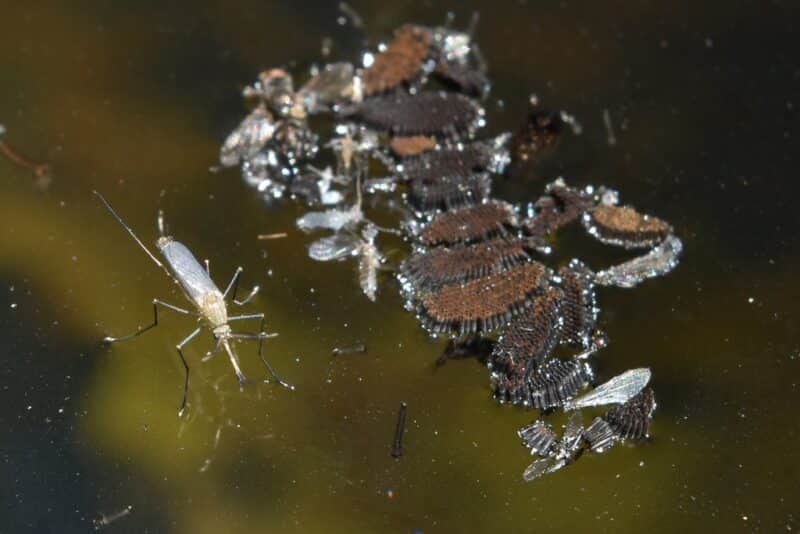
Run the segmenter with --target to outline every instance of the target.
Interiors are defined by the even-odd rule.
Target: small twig
[[[14,150],[8,144],[1,140],[0,141],[0,152],[11,162],[18,166],[32,171],[38,179],[47,179],[50,172],[48,163],[38,163],[31,161]]]
[[[289,234],[285,232],[279,232],[277,233],[265,234],[261,234],[256,237],[260,240],[270,240],[286,238]]]
[[[365,353],[367,349],[364,343],[359,343],[351,346],[339,347],[335,347],[331,352],[332,356],[337,356],[342,354],[355,353]]]
[[[104,514],[100,513],[100,518],[94,520],[93,523],[96,530],[99,530],[104,527],[109,525],[114,522],[130,514],[133,508],[132,505],[128,505],[128,506],[117,512],[108,516]]]
[[[603,119],[607,132],[607,141],[610,146],[615,146],[617,141],[616,139],[610,114],[608,109],[603,109]]]
[[[406,420],[407,404],[402,402],[399,410],[397,423],[395,431],[391,455],[395,458],[400,458],[403,454],[403,438]]]

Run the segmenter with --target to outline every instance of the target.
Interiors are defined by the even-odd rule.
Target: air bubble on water
[[[368,68],[374,63],[375,59],[374,55],[369,52],[364,53],[364,54],[362,58],[362,64],[364,68]]]
[[[17,307],[17,303],[11,303],[10,306],[11,309],[16,309]]]
[[[753,297],[749,297],[747,301],[749,302],[747,303],[753,304],[755,300]]]

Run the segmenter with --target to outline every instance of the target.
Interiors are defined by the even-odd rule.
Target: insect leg
[[[266,314],[262,313],[234,316],[228,318],[228,322],[236,321],[240,320],[257,319],[264,319]]]
[[[264,337],[259,338],[259,356],[262,361],[270,374],[280,385],[290,390],[294,390],[296,388],[294,386],[285,381],[276,373],[263,354],[263,343]],[[265,319],[262,317],[260,330],[263,332],[265,325]]]
[[[183,356],[182,348],[192,340],[199,334],[203,327],[198,327],[176,346],[177,351],[180,357],[185,370],[185,378],[182,402],[179,412],[178,411],[180,418],[184,413],[187,401],[189,378],[189,367],[184,355]]]
[[[141,328],[135,332],[126,336],[118,337],[114,337],[108,336],[104,338],[104,342],[111,343],[128,340],[138,336],[154,327],[158,325],[158,306],[161,306],[172,311],[186,315],[197,315],[192,312],[184,309],[156,299],[153,300],[154,319],[153,323],[143,328]]]
[[[238,286],[238,281],[243,269],[240,265],[236,270],[223,295],[226,299],[233,288],[233,297],[235,300],[236,293]]]
[[[260,289],[261,288],[257,285],[252,288],[252,290],[245,299],[241,301],[239,301],[233,298],[233,302],[239,306],[243,306],[250,302],[253,299]]]

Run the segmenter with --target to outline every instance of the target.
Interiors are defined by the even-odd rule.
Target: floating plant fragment
[[[598,406],[610,404],[622,404],[627,402],[645,388],[651,377],[651,371],[647,368],[640,368],[627,371],[596,387],[593,391],[575,399],[565,402],[563,409],[569,411],[594,406]]]
[[[395,36],[384,51],[376,55],[372,64],[362,73],[364,96],[370,96],[393,89],[403,84],[408,84],[420,77],[426,66],[426,61],[430,56],[433,37],[429,29],[420,26],[406,24],[395,31]]]
[[[226,139],[220,150],[220,163],[225,166],[234,166],[245,160],[254,157],[274,135],[276,128],[275,123],[265,106],[261,104],[255,108],[237,127]]]
[[[600,205],[582,216],[582,221],[588,232],[603,243],[620,246],[630,249],[651,247],[659,243],[672,233],[673,229],[667,222],[655,217],[641,214],[633,208],[607,205]]]
[[[506,227],[516,227],[518,223],[516,211],[512,205],[501,201],[490,201],[485,203],[439,214],[419,230],[419,236],[421,243],[428,246],[441,245],[450,245],[477,241],[506,233]]]
[[[594,274],[581,260],[573,259],[568,266],[562,267],[558,272],[563,294],[561,309],[563,324],[561,342],[566,344],[577,345],[587,349],[592,345],[592,339],[596,324],[599,310],[597,306],[594,287]]]
[[[433,180],[417,179],[410,183],[409,191],[406,195],[406,200],[419,214],[433,211],[444,211],[481,203],[489,197],[491,189],[491,179],[486,172],[465,177],[453,176],[443,176]]]
[[[632,288],[647,279],[664,275],[668,273],[678,265],[683,248],[682,242],[675,235],[670,235],[646,254],[596,273],[595,278],[595,283],[602,286],[613,286],[625,288]]]
[[[459,284],[504,271],[531,260],[529,253],[531,243],[521,240],[501,237],[471,245],[465,245],[417,250],[404,260],[399,269],[398,278],[406,294],[422,293],[436,290],[446,285]]]
[[[389,143],[389,147],[395,155],[401,158],[416,156],[436,148],[437,142],[435,138],[427,136],[409,136],[407,137],[393,137]]]
[[[533,296],[543,291],[549,275],[548,269],[539,263],[527,263],[501,273],[488,276],[459,285],[446,286],[437,291],[426,294],[421,298],[418,315],[424,327],[433,335],[445,333],[455,336],[488,332],[504,326],[514,317],[526,309],[529,305]]]
[[[474,101],[462,94],[428,91],[414,95],[403,93],[374,97],[342,110],[342,115],[362,122],[368,126],[398,136],[413,136],[420,135],[453,138],[463,134],[470,134],[483,125],[484,110]]]
[[[548,390],[549,385],[540,380],[535,382],[536,393],[532,393],[530,378],[536,376],[540,368],[551,355],[559,340],[562,321],[560,313],[561,290],[550,286],[545,294],[535,299],[534,304],[523,313],[514,318],[500,337],[494,349],[489,365],[495,396],[501,402],[526,405],[543,396],[538,390]]]

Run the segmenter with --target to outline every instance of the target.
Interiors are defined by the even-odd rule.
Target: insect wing
[[[362,216],[361,211],[352,209],[344,210],[331,209],[323,212],[309,212],[297,219],[296,224],[302,230],[307,232],[316,229],[329,229],[337,231],[359,220]]]
[[[651,376],[651,371],[647,368],[640,368],[627,371],[602,384],[589,393],[566,403],[565,410],[573,410],[593,406],[612,404],[623,404],[639,393],[649,383]]]
[[[223,166],[235,166],[242,160],[246,160],[256,155],[261,148],[272,138],[276,128],[267,111],[263,106],[259,106],[248,115],[226,139],[220,151],[220,161]]]
[[[375,302],[377,293],[377,270],[379,263],[378,252],[373,245],[363,245],[367,249],[363,252],[359,262],[359,279],[361,288],[364,293],[371,301]]]
[[[570,451],[576,449],[583,434],[582,420],[582,416],[580,412],[575,412],[571,416],[566,425],[564,433],[562,437],[562,444],[564,448]]]
[[[309,257],[317,261],[329,261],[340,260],[357,254],[360,240],[356,236],[349,234],[338,234],[322,238],[312,243],[309,247]]]
[[[533,462],[527,467],[523,473],[523,478],[526,482],[530,482],[551,471],[550,470],[551,459],[538,459]]]

